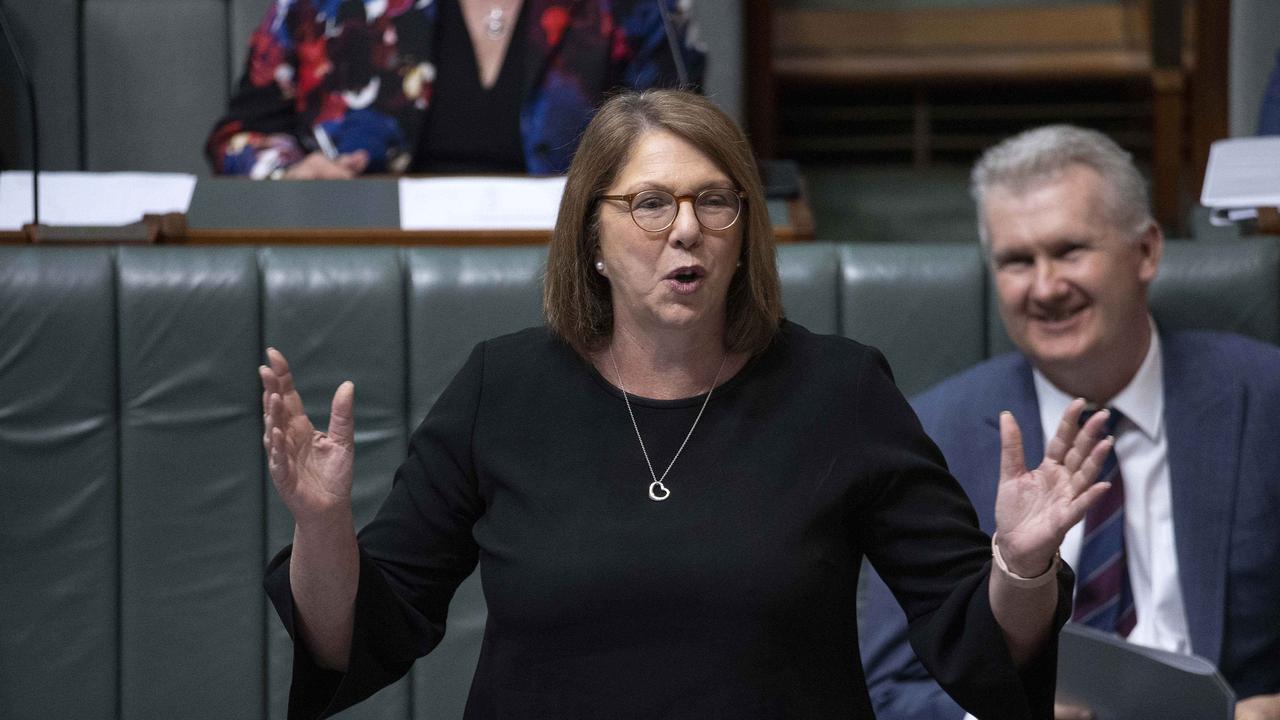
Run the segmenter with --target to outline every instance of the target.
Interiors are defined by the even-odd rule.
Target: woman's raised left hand
[[[1078,398],[1069,404],[1046,450],[1043,462],[1036,469],[1026,469],[1020,428],[1012,414],[1006,411],[1000,415],[1001,453],[1000,476],[995,509],[996,524],[1001,555],[1012,572],[1023,577],[1038,577],[1049,568],[1066,532],[1083,518],[1088,508],[1110,488],[1109,482],[1094,482],[1115,438],[1101,436],[1108,413],[1104,410],[1093,414],[1083,425],[1078,422],[1086,401]]]

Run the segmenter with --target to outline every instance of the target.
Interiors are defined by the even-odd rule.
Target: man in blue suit
[[[973,170],[972,189],[979,211],[979,226],[1005,328],[1020,352],[996,357],[941,383],[913,401],[921,420],[973,502],[983,527],[991,533],[1000,460],[999,413],[1011,410],[1022,430],[1027,465],[1035,466],[1064,406],[1075,396],[1109,408],[1121,419],[1113,430],[1120,477],[1114,527],[1124,529],[1117,543],[1117,607],[1131,607],[1127,620],[1108,621],[1109,629],[1138,644],[1200,655],[1216,663],[1237,694],[1236,719],[1280,718],[1280,348],[1235,335],[1204,332],[1163,332],[1149,314],[1147,290],[1159,267],[1164,237],[1150,215],[1145,183],[1127,154],[1099,132],[1061,125],[1033,129],[989,149]],[[887,718],[959,718],[966,714],[932,680],[908,646],[904,616],[882,581],[872,573],[861,623],[863,662],[878,715]],[[1078,571],[1077,614],[1092,570],[1080,567],[1096,541],[1094,528],[1084,537],[1084,520],[1065,537],[1060,553]],[[1058,718],[1090,718],[1090,709],[1062,704],[1054,708]],[[1097,626],[1097,615],[1076,615],[1079,620]]]

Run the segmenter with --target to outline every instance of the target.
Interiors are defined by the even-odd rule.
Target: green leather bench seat
[[[0,717],[16,720],[52,718],[283,718],[291,658],[288,639],[268,608],[259,580],[265,560],[291,538],[291,521],[270,487],[262,461],[258,366],[269,343],[288,354],[316,425],[327,425],[328,399],[341,380],[353,379],[357,389],[356,511],[359,524],[368,520],[385,494],[411,432],[478,340],[540,322],[542,248],[236,247],[77,248],[0,246]],[[779,263],[789,317],[817,331],[845,334],[883,349],[908,395],[1009,346],[989,298],[989,281],[977,247],[814,243],[781,247]],[[1167,326],[1228,328],[1273,342],[1280,341],[1280,238],[1226,244],[1172,243],[1152,296],[1158,319]],[[460,718],[485,621],[478,579],[472,577],[454,599],[446,642],[404,680],[345,714],[346,718]]]

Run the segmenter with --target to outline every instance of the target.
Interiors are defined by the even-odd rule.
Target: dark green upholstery
[[[876,245],[848,244],[841,247],[841,332],[882,350],[892,365],[898,385],[908,396],[983,359],[985,346],[983,306],[985,277],[982,257],[976,245],[955,244],[935,245]]]
[[[406,252],[410,302],[408,311],[410,379],[409,422],[417,424],[432,406],[477,342],[492,336],[541,323],[541,278],[546,249],[539,248],[415,248]],[[443,643],[427,657],[417,662],[412,670],[414,716],[418,718],[461,718],[471,673],[477,663],[486,615],[478,575],[474,574],[461,586],[450,608],[448,629]],[[440,692],[442,677],[450,678],[448,691]]]
[[[260,392],[255,370],[269,343],[289,355],[316,425],[325,427],[331,393],[344,378],[357,383],[356,513],[359,523],[373,515],[405,450],[406,435],[424,415],[477,340],[539,322],[543,248],[77,248],[0,246],[0,711],[5,720],[60,718],[283,718],[291,658],[289,643],[264,598],[259,579],[266,559],[290,539],[291,523],[265,475],[261,449]],[[914,392],[981,359],[1007,341],[991,308],[987,276],[976,246],[814,243],[780,248],[779,264],[789,316],[817,331],[843,333],[884,349],[905,392]],[[1170,327],[1218,327],[1280,341],[1280,238],[1225,244],[1171,244],[1152,298],[1159,321]],[[344,716],[355,718],[459,718],[485,623],[479,583],[473,576],[455,596],[445,643],[402,681]]]
[[[102,249],[78,250],[0,248],[0,447],[0,718],[113,717],[119,697],[120,542],[117,386],[116,285],[112,252]]]
[[[841,327],[837,301],[840,296],[840,259],[835,245],[826,243],[788,245],[779,253],[778,262],[779,273],[784,289],[784,302],[789,318],[815,332],[831,334],[839,333]]]
[[[264,486],[256,467],[262,433],[254,399],[261,393],[254,370],[260,354],[258,271],[253,250],[191,254],[179,249],[122,249],[116,254],[115,307],[100,298],[118,339],[117,358],[101,357],[101,365],[118,386],[119,484],[111,493],[119,497],[120,696],[123,717],[176,717],[181,697],[186,716],[220,709],[223,717],[251,717],[260,712],[264,683],[262,671],[264,610],[261,594],[250,582],[262,566]]]
[[[327,428],[330,398],[338,385],[348,379],[355,382],[357,443],[353,495],[357,527],[370,521],[389,489],[392,473],[407,452],[406,302],[400,252],[393,248],[342,247],[338,248],[270,248],[261,252],[262,290],[262,318],[264,345],[273,345],[286,355],[295,369],[299,389],[318,428]],[[272,717],[284,718],[292,654],[291,643],[279,622],[270,617],[269,642]],[[405,679],[359,708],[351,717],[390,718],[407,716],[409,689]],[[270,492],[266,517],[266,558],[292,539],[293,522],[283,504]]]

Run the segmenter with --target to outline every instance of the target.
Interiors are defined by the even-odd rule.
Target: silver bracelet
[[[993,533],[991,542],[993,559],[995,564],[1006,577],[1008,581],[1016,587],[1029,589],[1043,586],[1054,580],[1061,563],[1060,553],[1056,551],[1049,568],[1041,574],[1030,578],[1024,577],[1012,572],[1007,565],[1001,555],[997,540],[998,533]]]

